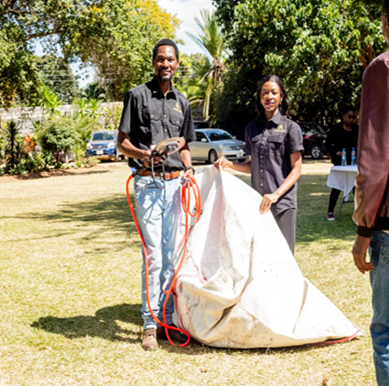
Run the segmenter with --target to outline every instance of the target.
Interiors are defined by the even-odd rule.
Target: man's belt
[[[164,180],[171,180],[180,177],[180,171],[175,171],[173,172],[164,172],[166,173],[158,172],[154,172],[155,177],[160,178]],[[141,176],[152,176],[152,172],[150,171],[144,170],[142,171],[141,171],[136,175]]]

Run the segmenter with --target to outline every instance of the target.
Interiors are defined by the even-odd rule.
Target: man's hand
[[[366,255],[370,242],[370,238],[364,237],[357,235],[352,251],[354,262],[359,271],[363,274],[372,271],[374,267],[373,263],[366,261]]]
[[[267,213],[269,211],[272,204],[277,202],[279,198],[279,195],[276,193],[271,193],[273,194],[268,194],[264,195],[259,208],[261,214]]]
[[[192,169],[188,169],[188,170],[184,172],[183,177],[185,178],[189,177],[193,178],[194,176],[193,170]]]
[[[151,166],[151,156],[152,152],[151,150],[148,150],[144,151],[145,156],[146,157],[142,158],[144,166],[147,168],[150,168]],[[159,157],[156,157],[152,159],[154,164],[155,165],[159,163],[163,162],[163,159]]]
[[[342,155],[342,152],[340,151],[339,151],[335,154],[339,157],[343,156]]]
[[[214,167],[219,171],[224,168],[227,167],[227,168],[232,166],[233,163],[225,158],[226,157],[221,157],[216,161],[214,163]]]

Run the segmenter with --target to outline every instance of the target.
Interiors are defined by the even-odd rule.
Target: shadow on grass
[[[50,333],[62,335],[69,339],[75,339],[87,337],[96,337],[115,342],[121,342],[141,344],[142,338],[141,328],[134,331],[120,326],[121,322],[136,325],[142,327],[143,323],[140,312],[141,304],[120,304],[98,310],[94,316],[83,315],[66,318],[60,318],[51,316],[43,317],[31,324],[31,327],[49,332]],[[267,348],[253,349],[237,349],[215,348],[202,345],[192,340],[190,344],[183,348],[173,346],[165,340],[159,340],[160,347],[166,351],[173,353],[180,353],[184,355],[198,355],[207,354],[211,352],[223,352],[228,355],[235,355],[241,353],[252,355],[275,355],[285,353],[305,352],[316,349],[324,348],[325,346],[309,345],[285,348],[279,348],[271,349]]]
[[[28,239],[33,240],[41,240],[65,236],[75,235],[80,240],[88,244],[89,249],[84,253],[96,253],[119,251],[128,246],[128,238],[134,239],[130,242],[132,247],[141,247],[141,243],[137,235],[137,231],[127,201],[126,196],[121,194],[117,194],[109,197],[99,198],[92,198],[87,201],[72,203],[65,203],[58,205],[56,210],[45,212],[32,212],[10,217],[14,219],[34,220],[46,223],[53,224],[52,229],[43,234],[36,234]],[[122,244],[115,241],[110,241],[110,235],[104,240],[104,234],[111,232],[123,232],[128,235]],[[12,242],[17,242],[19,239],[13,239]]]
[[[95,316],[82,315],[68,318],[59,318],[51,316],[43,317],[32,323],[31,327],[47,331],[48,332],[62,335],[69,339],[73,339],[87,337],[97,337],[113,341],[118,341],[132,343],[141,341],[141,334],[137,331],[133,331],[122,327],[117,323],[128,323],[142,326],[143,323],[140,312],[141,304],[121,304],[103,308],[97,311]]]

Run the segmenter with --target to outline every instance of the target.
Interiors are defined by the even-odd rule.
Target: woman
[[[252,187],[264,196],[259,209],[261,214],[271,211],[293,254],[295,245],[295,231],[297,207],[297,181],[301,174],[303,142],[301,130],[297,124],[286,117],[289,107],[289,100],[283,83],[276,75],[267,75],[261,81],[258,87],[256,108],[258,117],[247,126],[246,131],[245,151],[250,157],[250,161],[244,164],[232,162],[223,157],[217,160],[214,165],[217,169],[228,168],[245,173],[251,173]]]
[[[346,150],[347,164],[351,165],[351,159],[352,147],[357,151],[358,141],[358,126],[354,124],[356,117],[355,112],[355,108],[351,107],[345,107],[342,116],[342,121],[337,124],[333,125],[328,133],[326,140],[326,148],[331,154],[332,163],[336,166],[341,165],[342,151],[344,149]],[[327,213],[327,220],[331,221],[335,220],[334,214],[333,214],[335,206],[341,191],[333,188],[330,195],[329,205]]]

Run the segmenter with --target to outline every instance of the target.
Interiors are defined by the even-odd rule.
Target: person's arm
[[[335,126],[332,126],[327,135],[326,141],[325,142],[325,146],[328,151],[331,155],[332,157],[339,156],[337,151],[334,146],[334,138],[336,134],[337,129],[337,125],[333,125]]]
[[[239,172],[249,174],[251,173],[251,160],[245,163],[237,163],[230,161],[224,157],[220,157],[214,164],[215,168],[218,170],[226,168],[238,171]]]
[[[361,118],[359,130],[358,153],[357,157],[358,173],[356,180],[355,207],[353,218],[358,226],[356,239],[352,251],[355,264],[360,272],[364,273],[373,270],[373,264],[365,262],[371,235],[380,212],[386,190],[389,174],[389,112],[388,108],[389,102],[389,68],[385,61],[377,60],[370,64],[364,75],[362,86],[362,99]]]
[[[196,136],[191,109],[188,102],[185,110],[185,114],[184,119],[183,126],[181,130],[181,136],[185,139],[186,143],[179,153],[181,160],[185,168],[191,166],[192,166],[192,162],[190,149],[188,144],[193,141],[196,140]],[[184,177],[188,176],[193,177],[193,169],[189,169],[184,173]]]
[[[301,151],[297,151],[290,155],[290,159],[292,170],[284,181],[277,190],[273,193],[264,195],[260,205],[260,213],[263,214],[269,211],[272,204],[276,203],[279,199],[282,196],[290,189],[292,188],[299,178],[301,174],[302,168],[302,156]]]
[[[136,159],[141,159],[146,158],[151,156],[151,150],[143,150],[134,146],[130,140],[130,135],[134,133],[134,127],[135,122],[137,122],[135,118],[137,113],[136,98],[130,90],[125,96],[123,110],[120,124],[118,130],[118,137],[117,144],[119,151],[128,157]],[[161,161],[159,158],[154,160],[154,163],[157,163]],[[145,166],[149,166],[146,162]]]

